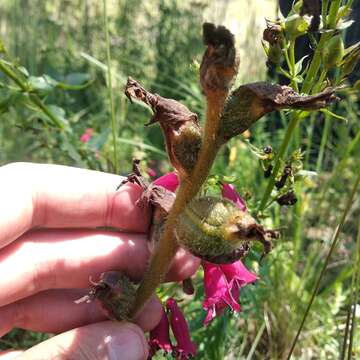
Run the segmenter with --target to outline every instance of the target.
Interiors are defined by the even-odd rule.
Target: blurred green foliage
[[[86,0],[3,0],[0,5],[0,38],[7,52],[0,50],[8,68],[28,87],[24,90],[0,73],[0,164],[17,161],[28,161],[65,164],[112,172],[114,168],[112,161],[113,142],[111,138],[105,36],[101,2]],[[360,132],[358,94],[354,89],[337,107],[336,112],[346,118],[347,122],[331,119],[320,113],[303,118],[290,150],[305,149],[304,170],[319,171],[301,182],[300,200],[295,209],[274,205],[267,209],[263,220],[270,226],[281,229],[282,236],[269,256],[259,266],[257,253],[252,253],[247,259],[246,264],[261,275],[258,283],[242,290],[241,301],[243,312],[238,315],[226,313],[206,328],[201,325],[205,314],[201,309],[202,293],[201,276],[196,277],[197,290],[195,298],[185,297],[184,309],[199,349],[198,359],[283,359],[294,337],[330,242],[334,226],[338,221],[346,199],[360,165]],[[108,0],[113,86],[117,126],[116,130],[121,174],[130,172],[132,158],[142,158],[144,169],[153,168],[158,175],[170,170],[159,127],[143,128],[150,116],[149,110],[139,104],[130,105],[122,93],[127,76],[132,76],[154,92],[179,100],[203,117],[204,103],[198,85],[198,66],[203,50],[200,33],[205,11],[210,12],[212,4],[205,1],[152,0],[140,3],[128,0]],[[341,243],[322,284],[294,356],[298,359],[337,359],[342,344],[353,264],[353,253],[360,213],[358,196],[340,239]],[[250,209],[255,209],[268,183],[254,150],[270,145],[276,150],[282,140],[287,122],[287,112],[273,114],[257,124],[241,138],[233,139],[222,151],[213,169],[213,175],[227,175],[247,200]],[[0,340],[0,349],[28,347],[44,339],[44,335],[15,330]],[[263,31],[252,23],[242,50],[250,63],[257,63],[260,46],[253,33]],[[264,66],[259,66],[257,72],[244,75],[245,80],[257,81],[265,76]],[[173,286],[165,286],[158,292],[162,297],[170,294],[184,298]],[[88,127],[95,130],[90,142],[84,143],[79,139]],[[357,330],[354,345],[354,359],[360,356],[360,336]],[[39,106],[38,99],[59,122],[56,126],[49,115]],[[325,144],[321,146],[325,128],[327,132]],[[240,21],[247,15],[238,13]]]

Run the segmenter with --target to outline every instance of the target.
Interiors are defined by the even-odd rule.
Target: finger
[[[108,320],[99,303],[95,301],[88,303],[77,304],[73,302],[86,294],[89,290],[77,289],[62,289],[60,290],[48,290],[18,301],[0,308],[0,336],[3,336],[15,327],[39,332],[52,333],[58,333],[93,323]],[[162,313],[162,305],[157,297],[153,296],[136,319],[135,323],[141,327],[144,331],[148,331],[155,327],[160,321]]]
[[[86,288],[89,284],[89,277],[97,280],[100,274],[105,271],[116,270],[122,271],[134,280],[140,280],[148,263],[148,249],[146,237],[140,234],[82,230],[39,230],[26,234],[16,241],[9,245],[0,252],[0,288],[7,291],[0,291],[0,306],[5,305],[47,289],[78,288]],[[196,271],[199,263],[197,259],[188,255],[184,251],[180,251],[175,260],[168,280],[178,281],[190,276]]]
[[[123,322],[118,322],[107,321],[99,323],[93,324],[65,332],[41,343],[26,351],[19,359],[34,360],[56,360],[63,360],[67,359],[86,360],[96,359],[111,360],[119,359],[124,360],[143,360],[147,359],[148,353],[148,346],[144,334],[140,328],[134,324]]]
[[[1,352],[0,353],[0,360],[11,360],[16,358],[23,354],[23,351],[15,350],[9,350]]]
[[[115,191],[122,178],[116,175],[57,165],[34,164],[28,163],[16,163],[0,167],[0,176],[2,184],[0,191],[1,202],[0,207],[0,247],[4,246],[31,228],[36,227],[56,228],[77,227],[89,227],[93,228],[103,226],[114,227],[130,231],[145,232],[148,227],[149,219],[147,210],[136,205],[142,191],[137,185],[127,184]]]

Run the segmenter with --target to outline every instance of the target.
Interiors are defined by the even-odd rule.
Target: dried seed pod
[[[339,99],[334,94],[337,88],[329,88],[315,95],[301,95],[297,93],[290,87],[270,84],[266,82],[258,82],[243,85],[231,93],[226,103],[221,117],[220,136],[224,144],[233,137],[242,133],[264,115],[273,111],[283,109],[301,109],[310,111],[321,109]]]
[[[279,205],[286,205],[290,206],[295,204],[297,202],[297,198],[293,190],[290,190],[289,192],[283,195],[276,199]]]
[[[216,96],[226,96],[236,78],[239,64],[239,58],[235,48],[235,39],[233,34],[223,26],[216,26],[211,23],[203,23],[203,39],[207,49],[203,57],[200,69],[200,82],[204,93],[207,97]]]
[[[159,122],[163,132],[165,139],[168,156],[173,166],[179,173],[181,177],[185,177],[192,172],[197,160],[198,154],[200,150],[202,142],[202,131],[196,114],[191,112],[188,108],[175,100],[164,98],[156,94],[153,94],[147,91],[136,81],[129,77],[126,87],[125,93],[130,99],[133,98],[142,101],[150,106],[154,112],[154,114],[148,125]]]
[[[95,299],[99,301],[104,311],[109,318],[115,320],[130,320],[129,314],[135,299],[136,290],[137,286],[126,276],[122,273],[118,271],[109,271],[101,274],[99,282],[91,282],[93,286],[89,291],[88,295],[76,301],[76,303],[89,302]]]
[[[268,253],[271,248],[271,239],[277,236],[277,232],[270,230],[265,230],[261,225],[257,224],[254,218],[247,212],[242,211],[229,200],[212,197],[202,197],[192,201],[179,216],[174,231],[179,244],[196,256],[213,263],[231,263],[245,256],[249,250],[253,241],[258,241],[262,243],[264,247],[264,253]]]

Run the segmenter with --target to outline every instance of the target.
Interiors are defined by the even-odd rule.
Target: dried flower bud
[[[269,178],[271,175],[273,169],[273,165],[270,164],[265,170],[264,172],[264,176],[265,178]]]
[[[289,205],[289,206],[293,205],[297,202],[297,198],[293,190],[292,190],[287,193],[283,195],[276,199],[279,205]]]
[[[279,181],[276,181],[275,185],[277,189],[280,189],[284,187],[287,179],[291,174],[292,173],[292,169],[291,166],[285,166],[283,172]]]
[[[196,292],[195,291],[192,279],[191,278],[187,278],[183,280],[182,283],[183,292],[188,295],[192,295]]]
[[[200,69],[200,82],[204,93],[207,97],[212,96],[226,96],[232,85],[237,74],[239,63],[239,58],[236,52],[234,35],[227,29],[223,26],[216,26],[211,23],[203,23],[203,39],[207,49],[203,57]]]
[[[137,82],[129,77],[126,87],[125,93],[130,99],[133,98],[142,101],[150,106],[154,112],[154,114],[148,125],[159,122],[165,138],[167,151],[170,161],[179,173],[181,177],[186,177],[193,169],[196,163],[198,154],[201,148],[202,138],[201,128],[199,124],[197,115],[193,113],[185,106],[175,100],[164,98],[156,94],[153,94],[147,91]]]
[[[109,271],[101,274],[99,282],[91,282],[93,286],[89,291],[89,294],[76,301],[76,303],[87,302],[97,299],[100,303],[104,311],[109,318],[115,320],[129,320],[129,314],[135,299],[136,290],[136,286],[129,278],[119,271]]]
[[[337,35],[333,37],[325,44],[325,45],[323,49],[322,54],[324,66],[327,70],[334,68],[336,66],[340,65],[344,55],[344,44],[341,35]]]
[[[253,241],[258,241],[263,244],[265,253],[269,252],[271,248],[271,238],[277,236],[276,232],[269,230],[265,230],[261,225],[257,224],[253,217],[247,212],[240,209],[231,201],[214,197],[202,197],[192,201],[179,216],[174,232],[179,244],[196,256],[213,263],[231,263],[245,256],[249,250]]]
[[[223,113],[221,116],[221,125],[219,131],[219,135],[224,143],[233,137],[242,133],[264,115],[275,110],[286,109],[303,109],[308,111],[321,109],[332,103],[338,99],[334,94],[337,88],[329,88],[315,95],[301,95],[297,93],[291,88],[287,86],[274,85],[264,82],[257,82],[243,85],[231,93],[225,105]]]
[[[266,26],[267,26],[263,33],[263,39],[269,43],[271,45],[273,45],[281,43],[282,39],[283,39],[282,28],[280,24],[266,20]]]

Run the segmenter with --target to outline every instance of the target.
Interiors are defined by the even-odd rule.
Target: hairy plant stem
[[[116,139],[117,141],[116,122],[116,118],[114,102],[113,94],[112,89],[112,83],[111,60],[110,45],[109,34],[109,30],[107,14],[107,1],[103,0],[103,15],[105,31],[106,41],[106,50],[107,64],[108,90],[108,94],[110,103],[111,123],[113,142],[113,160],[114,164],[113,165],[114,171],[117,175],[119,166],[117,156],[117,146]]]
[[[359,172],[356,179],[351,193],[346,204],[345,210],[343,212],[339,224],[336,229],[333,238],[331,245],[314,288],[310,299],[297,332],[292,344],[286,360],[290,360],[304,325],[308,315],[309,315],[311,307],[314,301],[320,287],[321,281],[326,271],[331,257],[338,243],[339,236],[341,232],[347,216],[354,200],[355,195],[358,189],[360,182],[360,172]]]
[[[218,134],[220,114],[227,96],[223,95],[219,97],[216,96],[208,98],[205,128],[204,131],[203,144],[195,168],[188,178],[182,179],[177,194],[176,199],[166,221],[165,228],[160,240],[157,248],[150,261],[150,264],[137,291],[135,303],[130,315],[133,319],[164,279],[178,247],[173,231],[178,216],[184,209],[189,202],[196,196],[207,177],[221,145],[217,135]]]
[[[28,94],[29,100],[45,114],[52,122],[58,128],[62,129],[65,127],[62,123],[52,111],[45,105],[37,94],[32,92],[32,88],[17,76],[17,74],[2,62],[0,60],[0,71],[2,72],[17,84],[19,88],[23,91]]]

